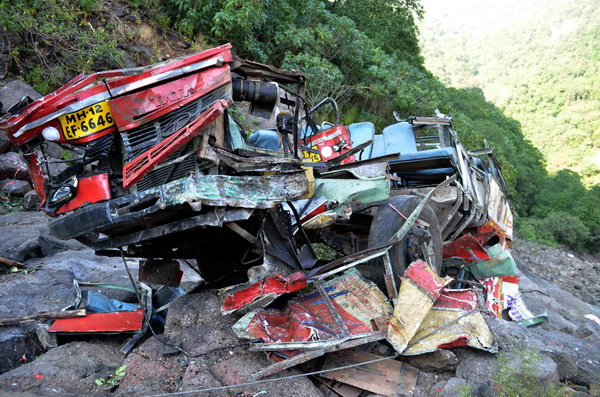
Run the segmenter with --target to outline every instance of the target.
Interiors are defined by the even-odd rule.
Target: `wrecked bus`
[[[312,245],[321,242],[345,255],[356,255],[395,242],[390,252],[390,267],[379,254],[359,266],[362,272],[381,286],[386,285],[386,274],[398,281],[407,265],[416,259],[424,259],[439,273],[446,272],[442,267],[443,243],[453,241],[467,231],[476,231],[481,244],[509,243],[512,232],[512,219],[501,174],[489,148],[476,153],[463,149],[447,117],[413,118],[388,126],[377,136],[371,123],[340,124],[334,99],[328,98],[312,108],[305,98],[305,77],[299,72],[283,70],[234,57],[228,44],[198,54],[145,67],[103,72],[77,77],[57,91],[34,102],[26,98],[10,109],[0,125],[12,142],[22,149],[35,190],[42,200],[41,210],[50,216],[50,232],[60,239],[76,239],[103,255],[143,258],[139,276],[165,274],[152,282],[171,282],[177,277],[179,260],[195,260],[202,277],[209,282],[232,284],[273,272],[290,273],[282,268],[306,271],[320,264]],[[316,122],[323,109],[333,122]]]

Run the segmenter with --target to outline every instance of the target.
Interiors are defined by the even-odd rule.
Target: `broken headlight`
[[[78,177],[72,176],[61,184],[52,186],[55,188],[51,191],[49,197],[50,197],[49,204],[53,206],[57,205],[66,201],[70,199],[76,195],[76,190],[78,182]]]

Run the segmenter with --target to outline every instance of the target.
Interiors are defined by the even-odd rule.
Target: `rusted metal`
[[[334,341],[341,342],[362,335],[368,335],[373,331],[371,323],[374,318],[391,315],[392,309],[383,293],[371,282],[366,281],[353,269],[344,274],[324,283],[314,291],[291,300],[285,310],[259,310],[246,314],[233,328],[239,337],[252,339],[261,338],[265,344],[264,350],[268,350],[269,343],[276,343],[277,351],[283,344],[322,341]],[[289,351],[285,353],[289,358],[299,354],[299,352]]]
[[[419,328],[403,353],[405,355],[415,355],[430,352],[442,348],[467,346],[492,352],[496,351],[493,337],[478,307],[478,298],[476,292],[472,290],[456,290],[444,289],[427,315],[423,320]]]

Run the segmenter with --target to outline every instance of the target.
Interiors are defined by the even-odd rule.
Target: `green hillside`
[[[565,168],[580,174],[587,186],[600,184],[600,4],[598,0],[574,1],[557,0],[520,2],[514,0],[498,2],[479,2],[472,0],[453,1],[451,6],[441,0],[425,0],[426,16],[420,25],[422,48],[426,66],[446,83],[456,87],[477,87],[482,89],[488,99],[503,109],[505,113],[521,122],[524,134],[544,155],[548,170],[553,173]]]

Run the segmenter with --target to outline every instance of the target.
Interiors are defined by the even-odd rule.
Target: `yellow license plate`
[[[63,130],[63,134],[66,140],[73,140],[82,138],[104,130],[114,125],[115,121],[111,114],[110,108],[107,101],[104,101],[90,106],[75,112],[63,115],[58,118]]]
[[[311,162],[321,162],[322,160],[322,158],[320,154],[307,151],[303,151],[303,157],[305,158],[309,158],[313,161]],[[318,147],[316,146],[314,146],[311,148],[318,151]]]

